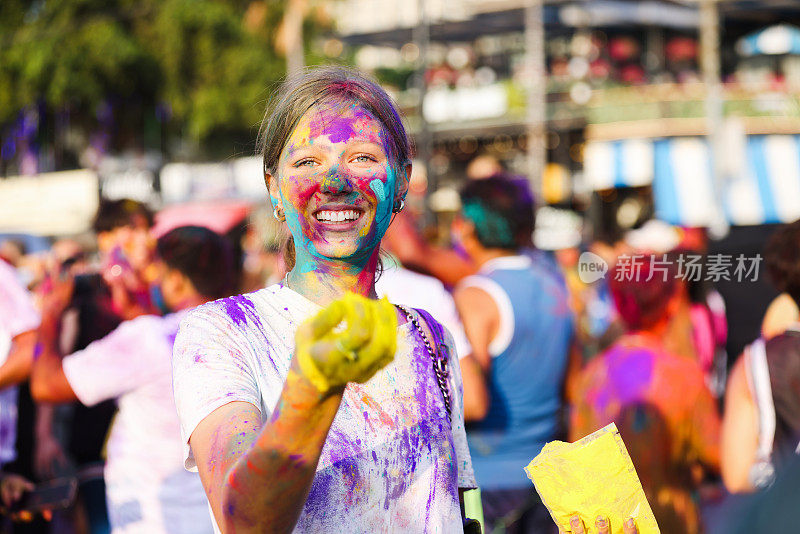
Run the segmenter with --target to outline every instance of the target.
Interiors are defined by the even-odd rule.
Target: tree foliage
[[[0,124],[9,124],[23,110],[37,106],[49,113],[69,113],[71,121],[89,129],[97,122],[96,113],[100,106],[113,105],[115,120],[120,128],[126,128],[128,118],[161,112],[161,120],[167,117],[172,130],[201,142],[218,132],[248,130],[259,121],[269,89],[284,75],[285,61],[276,51],[272,37],[280,23],[284,8],[281,0],[1,0],[0,5]]]

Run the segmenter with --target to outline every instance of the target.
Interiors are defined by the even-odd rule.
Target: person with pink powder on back
[[[719,470],[720,421],[714,399],[705,383],[702,370],[695,360],[670,353],[665,347],[665,337],[671,316],[680,302],[674,262],[668,264],[665,271],[646,256],[637,269],[618,264],[609,274],[612,294],[620,315],[627,325],[627,333],[585,367],[579,379],[571,423],[571,440],[578,439],[612,422],[616,423],[627,447],[659,525],[665,533],[696,533],[701,531],[699,512],[692,495],[696,482],[693,476],[697,466],[713,471]]]

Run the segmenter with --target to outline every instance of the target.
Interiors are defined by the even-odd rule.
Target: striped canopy
[[[672,138],[588,142],[584,162],[586,179],[594,190],[614,187],[652,185],[657,218],[675,224],[687,226],[709,226],[716,212],[715,187],[713,182],[711,156],[708,144],[704,137],[680,137]],[[800,218],[800,135],[752,135],[745,138],[743,147],[726,155],[726,160],[720,163],[724,177],[721,184],[722,210],[731,225],[751,225],[771,223],[790,222]]]
[[[747,57],[761,55],[769,55],[800,54],[800,28],[786,24],[780,24],[759,30],[747,35],[739,40],[737,44],[737,50],[740,55]]]

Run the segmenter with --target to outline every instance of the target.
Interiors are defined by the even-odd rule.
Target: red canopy
[[[220,234],[224,234],[247,217],[253,207],[252,203],[238,200],[224,200],[212,202],[200,202],[174,205],[166,207],[156,214],[156,220],[152,232],[155,237],[159,237],[177,227],[190,225],[206,227]]]

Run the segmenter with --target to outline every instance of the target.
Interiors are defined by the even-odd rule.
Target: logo
[[[587,251],[581,254],[578,261],[578,275],[581,281],[588,284],[592,283],[600,279],[605,277],[609,269],[608,263],[598,255]]]

